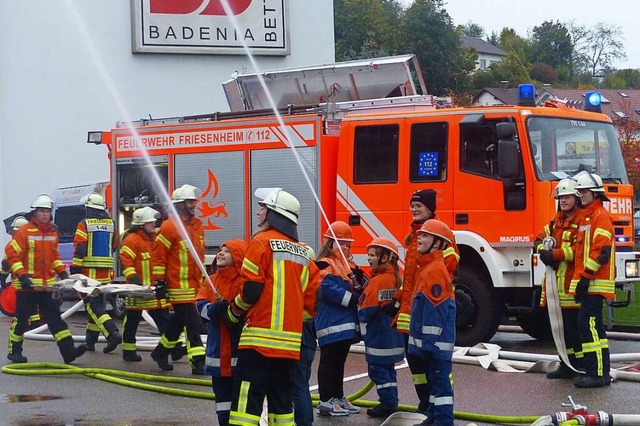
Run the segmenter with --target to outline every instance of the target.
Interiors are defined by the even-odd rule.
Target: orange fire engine
[[[397,243],[403,259],[402,240],[410,228],[408,201],[413,191],[429,187],[437,191],[437,215],[454,230],[461,255],[456,287],[458,310],[458,344],[468,345],[491,338],[505,314],[515,315],[526,332],[538,338],[547,330],[537,303],[545,267],[532,252],[534,236],[554,216],[556,207],[550,192],[558,180],[586,169],[602,176],[616,227],[618,284],[627,286],[638,279],[638,262],[633,252],[633,187],[629,184],[614,126],[606,115],[570,107],[564,102],[550,100],[543,106],[536,105],[531,90],[524,86],[521,105],[454,108],[426,93],[414,55],[403,56],[284,71],[241,75],[223,84],[232,112],[118,123],[111,131],[89,133],[89,143],[106,144],[110,151],[113,212],[121,229],[126,229],[132,210],[145,204],[163,210],[161,193],[187,183],[203,189],[196,212],[205,227],[207,251],[212,254],[221,242],[233,238],[249,238],[254,231],[257,200],[252,194],[257,187],[284,187],[301,201],[302,213],[299,221],[300,239],[317,248],[326,225],[302,170],[307,174],[329,220],[344,220],[354,228],[356,244],[351,248],[359,264],[366,265],[365,247],[373,237],[385,237]],[[265,81],[281,114],[281,120],[268,108],[268,95],[259,80]],[[161,182],[153,179],[154,170]]]

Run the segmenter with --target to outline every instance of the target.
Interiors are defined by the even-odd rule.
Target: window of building
[[[439,122],[435,123],[421,123],[412,125],[411,130],[410,153],[409,161],[410,181],[415,182],[444,181],[447,175],[448,126],[446,122]]]
[[[360,126],[355,129],[354,152],[354,183],[358,184],[373,183],[394,183],[398,181],[399,125],[392,125]]]
[[[487,68],[487,60],[485,59],[479,59],[479,67],[480,69],[484,69]]]

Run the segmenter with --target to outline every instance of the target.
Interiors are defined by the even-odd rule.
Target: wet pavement
[[[213,401],[146,391],[103,381],[99,376],[78,375],[22,375],[0,374],[0,425],[182,425],[190,424],[217,425]],[[571,395],[576,402],[587,405],[590,411],[603,410],[611,413],[640,414],[640,383],[616,382],[609,387],[597,389],[578,389],[568,380],[549,380],[541,373],[500,373],[475,366],[456,363],[453,368],[455,384],[455,410],[461,412],[508,416],[539,416],[567,410],[560,405]],[[161,372],[150,358],[148,351],[141,352],[143,359],[141,363],[127,363],[122,360],[120,348],[110,354],[102,354],[102,345],[98,343],[96,352],[88,353],[72,364],[76,367],[114,369],[164,377],[200,379],[197,385],[154,383],[155,385],[211,393],[208,377],[192,376],[187,361],[178,361],[173,372]],[[522,334],[499,332],[490,343],[499,344],[504,350],[551,354],[555,351],[550,344],[542,343]],[[348,358],[345,376],[354,378],[345,383],[345,394],[352,394],[367,384],[365,356],[353,352]],[[51,341],[26,340],[24,352],[31,362],[63,362],[56,346]],[[363,411],[359,414],[340,418],[316,418],[315,425],[379,425],[383,420],[369,418]],[[401,404],[417,405],[409,370],[405,367],[397,372]],[[610,340],[612,353],[640,353],[640,342]],[[74,335],[83,335],[86,316],[82,313],[76,313],[67,321]],[[0,341],[4,346],[8,340],[10,318],[0,317]],[[151,326],[141,324],[139,336],[153,336]],[[374,389],[362,398],[374,401],[378,399]],[[471,420],[457,419],[456,426],[470,424]],[[9,364],[3,352],[0,365]],[[314,373],[310,385],[314,385],[318,382]],[[313,371],[317,370],[317,355]],[[488,424],[476,421],[477,426]]]

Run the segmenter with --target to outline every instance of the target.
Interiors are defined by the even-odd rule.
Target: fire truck
[[[366,266],[365,246],[376,236],[394,240],[403,256],[403,241],[412,223],[407,204],[413,191],[432,187],[437,193],[437,216],[454,230],[461,257],[456,281],[458,344],[469,345],[492,338],[505,315],[516,317],[525,332],[540,338],[548,327],[544,313],[537,306],[545,267],[533,252],[534,237],[555,214],[557,207],[551,193],[558,180],[586,169],[602,176],[615,224],[617,281],[626,291],[638,277],[638,257],[633,251],[633,188],[629,183],[615,129],[610,118],[599,112],[595,94],[589,94],[582,109],[572,103],[550,99],[538,106],[533,87],[523,85],[519,105],[455,108],[445,99],[427,95],[420,69],[413,54],[305,68],[236,75],[223,85],[231,112],[120,122],[109,131],[89,132],[89,143],[106,145],[109,151],[113,213],[121,230],[127,228],[133,209],[147,205],[166,211],[162,195],[187,182],[203,190],[196,211],[205,228],[207,253],[212,256],[223,241],[233,238],[249,239],[256,228],[257,199],[252,195],[258,187],[282,187],[299,198],[302,208],[298,226],[301,240],[317,249],[327,224],[316,201],[316,193],[328,221],[343,220],[353,226],[356,242],[351,246],[357,263]]]

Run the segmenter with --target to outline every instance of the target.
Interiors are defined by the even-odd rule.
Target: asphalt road
[[[217,424],[212,401],[141,390],[103,381],[94,375],[15,375],[3,373],[0,377],[0,425],[156,425]],[[610,387],[598,389],[577,389],[567,380],[548,380],[543,374],[501,373],[474,366],[456,363],[454,367],[455,393],[455,411],[462,412],[509,416],[539,416],[567,410],[560,405],[571,395],[575,401],[588,406],[590,411],[603,410],[611,413],[640,414],[640,384],[626,381],[613,383]],[[99,343],[96,353],[88,353],[73,364],[78,367],[114,369],[173,378],[193,378],[186,360],[176,363],[174,372],[161,372],[150,358],[149,352],[141,352],[144,360],[139,363],[127,363],[122,360],[120,348],[110,354],[103,354]],[[500,332],[491,341],[506,350],[534,353],[554,353],[552,347],[520,334]],[[26,340],[24,353],[31,362],[63,362],[56,346],[51,341]],[[366,377],[366,364],[362,354],[351,353],[346,368],[346,377],[356,377],[345,382],[345,393],[350,394],[362,388],[369,381]],[[381,420],[368,418],[364,411],[359,414],[343,418],[316,418],[316,425],[351,425],[360,424],[379,425]],[[417,401],[413,390],[409,369],[399,369],[398,379],[401,403],[415,405]],[[640,353],[640,341],[611,341],[612,353]],[[74,335],[83,335],[86,316],[77,312],[67,321]],[[156,383],[161,386],[211,393],[208,378],[201,379],[199,386]],[[11,318],[0,317],[0,341],[7,342]],[[140,335],[152,335],[151,326],[141,325]],[[362,398],[374,401],[378,398],[374,389]],[[469,425],[472,421],[457,419],[455,425]],[[9,364],[3,354],[1,365]],[[317,382],[314,374],[310,385],[314,386]],[[488,424],[474,421],[478,425]]]

